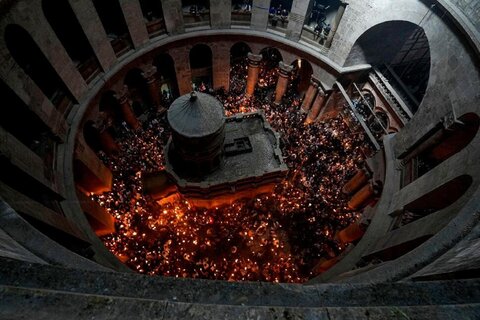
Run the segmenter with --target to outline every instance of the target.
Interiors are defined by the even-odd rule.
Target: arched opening
[[[93,3],[108,37],[109,40],[117,57],[119,57],[127,52],[132,48],[132,44],[129,33],[119,1],[115,0],[93,0]]]
[[[252,0],[232,0],[231,3],[231,18],[232,24],[249,26],[250,24],[252,12]]]
[[[301,36],[304,40],[316,42],[323,45],[331,29],[331,26],[340,6],[340,0],[310,0],[307,11]]]
[[[269,89],[274,88],[277,82],[278,76],[278,68],[279,62],[283,60],[283,58],[279,50],[273,47],[268,47],[261,50],[260,53],[262,56],[261,69],[258,84],[258,88]]]
[[[72,9],[67,1],[43,0],[42,5],[43,11],[47,20],[51,26],[67,52],[81,74],[85,81],[90,82],[100,71],[100,66],[91,46],[82,29]]]
[[[162,95],[162,101],[165,106],[169,106],[172,101],[179,96],[179,92],[178,87],[174,62],[172,58],[169,54],[165,53],[161,53],[155,57],[153,61],[153,65],[157,68],[157,75],[161,89]]]
[[[86,122],[83,128],[83,135],[86,142],[90,148],[96,152],[97,152],[102,149],[101,148],[99,134],[98,129],[92,120]]]
[[[288,22],[289,16],[292,6],[293,0],[271,0],[270,4],[268,25],[273,28],[279,29],[281,31],[285,33]]]
[[[310,85],[310,81],[313,74],[313,69],[311,65],[307,60],[303,59],[296,59],[292,64],[293,68],[292,73],[292,80],[290,83],[291,87],[301,96],[303,96]]]
[[[52,169],[54,160],[55,140],[49,127],[34,113],[28,107],[3,81],[0,81],[0,94],[2,98],[4,106],[0,119],[0,126],[5,130],[11,134],[24,145],[43,159],[46,168]]]
[[[25,29],[17,25],[8,25],[5,29],[5,39],[8,50],[16,62],[35,83],[45,95],[55,106],[60,112],[66,116],[73,104],[72,99],[68,90],[48,60],[32,38]]]
[[[117,123],[122,121],[123,118],[122,118],[120,105],[118,100],[115,95],[115,92],[111,90],[104,92],[101,96],[99,104],[99,111],[104,113],[108,116],[106,117],[112,119]]]
[[[212,69],[212,52],[209,46],[204,44],[196,44],[191,50],[189,56],[192,78],[192,82],[194,86],[197,90],[204,91],[212,87],[213,80]]]
[[[182,6],[183,18],[185,27],[189,27],[208,26],[210,25],[210,5],[209,0],[182,0]]]
[[[422,138],[423,142],[420,144],[404,158],[403,180],[402,185],[404,186],[419,178],[446,160],[464,149],[477,135],[480,124],[480,118],[474,113],[468,113],[458,118],[449,128],[442,127],[433,132],[427,137]]]
[[[142,114],[147,111],[152,104],[148,89],[146,80],[142,74],[142,70],[136,68],[128,71],[123,83],[128,86],[130,98],[132,101],[132,107],[136,116],[140,116]]]
[[[403,211],[398,216],[393,228],[395,229],[413,222],[426,216],[446,208],[453,204],[464,195],[471,185],[473,181],[470,175],[463,175],[453,179],[437,188],[404,206]]]
[[[246,78],[248,71],[248,61],[247,54],[252,51],[249,46],[243,42],[237,42],[231,47],[230,52],[230,91],[237,94],[241,94],[245,92],[246,84]]]
[[[424,96],[428,83],[430,68],[430,52],[429,43],[423,28],[413,23],[405,21],[389,21],[374,26],[366,31],[357,39],[346,60],[345,66],[367,63],[378,69],[389,81],[392,86],[402,98],[414,114],[416,112]],[[382,38],[382,42],[377,40]]]
[[[140,4],[143,16],[144,17],[148,33],[150,38],[152,38],[162,34],[166,32],[162,6],[161,1],[155,0],[140,0]]]

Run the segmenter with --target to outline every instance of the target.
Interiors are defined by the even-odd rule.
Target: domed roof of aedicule
[[[183,95],[175,100],[171,105],[167,113],[167,117],[172,130],[183,136],[190,137],[201,137],[210,135],[218,131],[225,123],[224,109],[220,101],[211,95],[198,92],[191,92],[193,93]]]

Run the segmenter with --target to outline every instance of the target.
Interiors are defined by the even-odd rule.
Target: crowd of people
[[[101,156],[115,174],[112,191],[93,198],[116,218],[116,233],[103,237],[104,244],[123,262],[140,273],[178,277],[217,279],[239,281],[304,282],[313,277],[314,266],[323,258],[328,259],[339,255],[345,247],[335,239],[335,234],[358,218],[358,213],[347,209],[347,200],[340,189],[364,160],[364,148],[368,148],[362,137],[351,133],[340,115],[328,121],[305,125],[305,114],[300,111],[301,100],[291,85],[282,104],[274,105],[271,98],[276,84],[276,69],[263,68],[255,95],[249,99],[243,96],[247,72],[246,64],[240,61],[232,66],[230,91],[219,90],[213,94],[224,104],[226,116],[237,113],[263,110],[272,127],[281,134],[281,147],[289,172],[285,180],[277,185],[273,193],[261,195],[255,198],[240,200],[230,205],[208,209],[194,207],[180,196],[174,201],[159,205],[142,192],[142,175],[163,169],[164,164],[163,147],[171,134],[164,116],[151,116],[142,129],[135,132],[121,125],[118,136],[121,152],[115,157]]]

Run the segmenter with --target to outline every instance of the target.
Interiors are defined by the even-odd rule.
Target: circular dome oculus
[[[225,124],[224,108],[220,101],[210,95],[198,92],[192,92],[192,93],[184,95],[176,99],[171,105],[167,114],[168,121],[172,129],[177,133],[186,137],[204,137],[218,132]]]

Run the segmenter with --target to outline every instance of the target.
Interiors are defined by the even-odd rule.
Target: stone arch
[[[278,67],[278,62],[283,61],[283,57],[279,49],[278,49],[274,47],[266,47],[261,50],[260,53],[262,56],[262,60],[264,64],[264,68],[267,70],[270,70],[275,68]]]
[[[244,42],[237,42],[231,46],[230,51],[230,64],[232,64],[246,57],[247,57],[248,52],[252,52],[252,51],[249,45]]]
[[[132,107],[136,115],[138,116],[144,113],[152,103],[149,93],[148,89],[147,80],[143,77],[141,69],[137,68],[133,68],[128,71],[124,79],[124,84],[128,87],[130,99],[132,100]]]
[[[389,80],[393,87],[401,93],[405,101],[409,106],[412,112],[416,112],[424,96],[429,80],[431,60],[430,55],[430,47],[428,39],[423,28],[416,24],[406,21],[395,20],[383,22],[373,26],[364,32],[355,42],[346,59],[345,66],[350,66],[360,64],[370,64],[377,69]],[[377,40],[382,38],[382,42]]]
[[[25,104],[7,84],[0,80],[0,94],[3,102],[7,107],[3,108],[0,117],[0,127],[12,135],[32,151],[42,158],[45,159],[54,155],[49,152],[53,152],[55,142],[50,128]],[[45,161],[45,165],[49,164]]]
[[[210,25],[210,0],[182,0],[182,6],[183,20],[186,27],[193,27],[206,25]]]
[[[100,65],[89,42],[68,1],[42,0],[42,7],[45,17],[65,49],[67,53],[76,66],[83,78],[88,82],[92,80],[99,71]]]
[[[198,88],[202,87],[202,83],[207,87],[211,88],[213,83],[213,74],[212,70],[213,62],[213,53],[211,49],[208,45],[200,43],[193,46],[189,53],[189,59],[191,71],[192,79],[192,83]]]
[[[432,132],[426,137],[421,137],[421,142],[416,147],[403,157],[402,163],[404,163],[403,176],[403,186],[407,185],[433,169],[451,157],[465,149],[477,135],[480,125],[480,117],[475,113],[467,113],[455,120],[449,125],[443,124],[443,126]]]
[[[292,62],[292,66],[294,67],[292,72],[294,76],[294,79],[292,83],[293,86],[296,90],[298,94],[303,95],[309,87],[311,78],[313,74],[313,68],[311,64],[308,60],[299,58]]]
[[[153,65],[157,68],[157,74],[160,83],[163,101],[169,104],[175,98],[179,96],[179,92],[176,74],[175,67],[175,63],[173,59],[170,54],[166,53],[160,53],[154,57],[153,61]]]
[[[5,39],[6,45],[11,55],[15,61],[23,70],[35,83],[45,95],[62,114],[67,113],[69,108],[72,104],[73,100],[67,88],[53,67],[28,32],[20,26],[15,24],[6,25],[5,32]]]

